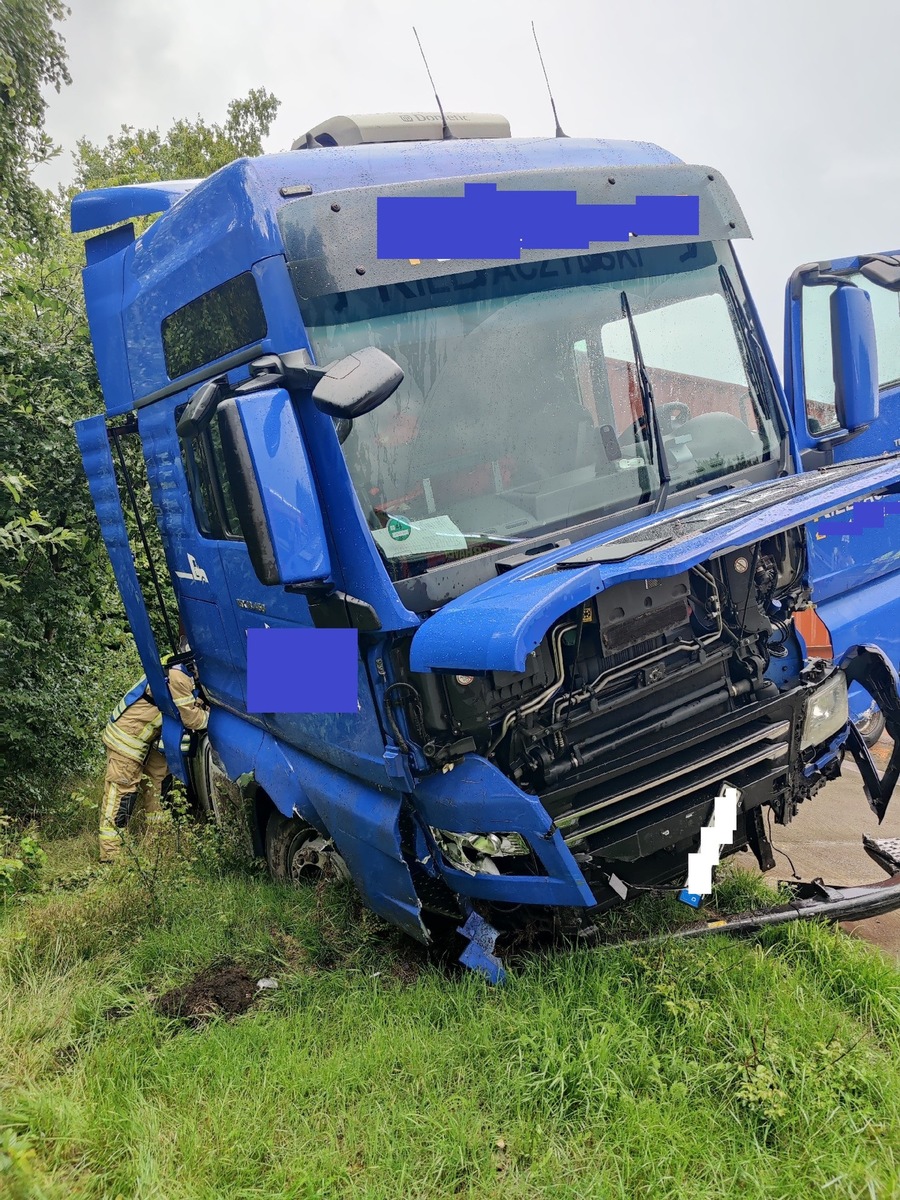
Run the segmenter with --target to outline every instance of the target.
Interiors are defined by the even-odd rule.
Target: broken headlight
[[[801,750],[826,742],[849,721],[848,692],[845,672],[838,670],[826,682],[814,690],[808,698],[800,745]]]
[[[525,839],[515,832],[477,834],[473,833],[458,833],[432,828],[431,833],[439,849],[450,865],[470,873],[500,874],[492,858],[529,855],[532,851]]]

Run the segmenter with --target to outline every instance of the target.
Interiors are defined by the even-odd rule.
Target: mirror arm
[[[869,428],[868,423],[853,430],[849,430],[843,429],[833,434],[816,439],[813,447],[817,450],[828,450],[847,443],[851,441],[864,432]]]
[[[240,388],[244,391],[253,391],[260,387],[282,386],[288,389],[312,390],[319,381],[327,373],[328,367],[313,366],[309,353],[304,348],[282,354],[268,354],[254,360],[249,365],[251,379]]]
[[[202,384],[195,392],[177,422],[176,429],[178,436],[188,441],[193,440],[200,436],[210,423],[218,405],[224,397],[225,377],[219,377]]]

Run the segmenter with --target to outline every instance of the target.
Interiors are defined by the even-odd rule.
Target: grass
[[[153,1200],[397,1197],[787,1198],[900,1196],[900,971],[869,947],[823,927],[797,924],[744,942],[729,939],[534,954],[518,963],[506,988],[492,990],[475,976],[443,971],[358,905],[351,891],[336,886],[291,890],[227,865],[216,848],[190,839],[183,858],[142,856],[141,864],[104,874],[91,868],[92,840],[87,836],[49,845],[48,891],[7,905],[0,915],[0,1196],[21,1200],[93,1197]],[[157,1015],[157,996],[226,956],[280,982],[237,1019],[212,1019],[195,1028]],[[723,887],[718,902],[733,906],[760,898],[758,883],[738,874]],[[669,920],[672,909],[646,904],[644,923]]]

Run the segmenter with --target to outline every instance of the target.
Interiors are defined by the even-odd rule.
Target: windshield
[[[726,475],[777,455],[778,441],[768,390],[741,329],[740,286],[731,258],[720,260],[718,248],[708,243],[625,251],[493,268],[300,301],[317,362],[328,363],[366,345],[377,345],[399,363],[406,378],[394,395],[376,410],[356,420],[343,443],[344,456],[373,537],[395,581],[462,557],[619,510]],[[643,387],[635,362],[635,344],[646,369]]]

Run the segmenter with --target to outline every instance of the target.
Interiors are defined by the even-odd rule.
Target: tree
[[[40,90],[49,85],[59,91],[62,85],[71,83],[67,68],[64,41],[52,23],[62,20],[69,11],[59,0],[0,0],[0,213],[5,212],[5,218],[0,218],[0,235],[30,237],[46,234],[51,219],[46,195],[31,179],[32,168],[54,156],[58,151],[44,131],[45,103]]]
[[[76,186],[78,190],[160,180],[203,178],[239,157],[260,155],[263,151],[262,142],[268,134],[281,102],[272,95],[262,88],[251,90],[246,97],[230,101],[224,124],[209,124],[199,115],[195,122],[177,120],[164,136],[158,129],[142,130],[123,125],[119,134],[108,138],[105,144],[98,146],[85,139],[79,140],[76,164]]]
[[[19,816],[51,812],[65,784],[100,764],[99,727],[136,668],[136,656],[97,525],[72,428],[74,420],[103,410],[80,287],[83,238],[69,234],[63,205],[36,191],[45,204],[42,238],[0,239],[0,808]],[[204,175],[241,155],[260,153],[279,102],[262,90],[230,103],[224,124],[178,121],[165,133],[125,128],[100,148],[83,139],[78,150],[76,188]],[[32,122],[44,112],[31,109]]]

